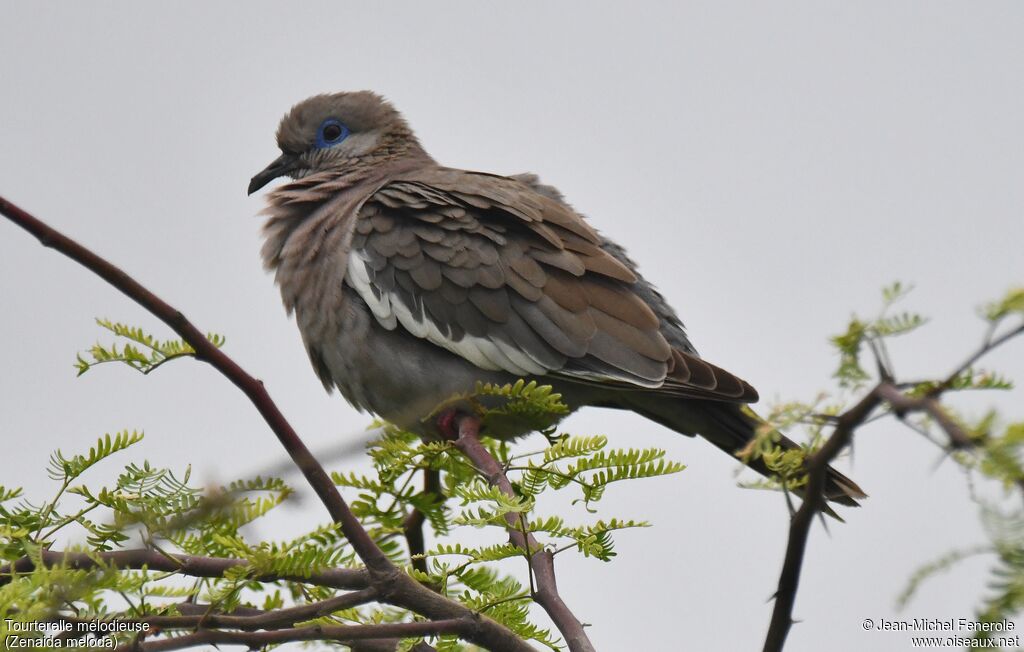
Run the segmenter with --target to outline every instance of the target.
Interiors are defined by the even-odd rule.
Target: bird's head
[[[415,136],[399,112],[379,95],[369,91],[316,95],[294,106],[283,118],[277,131],[277,142],[282,154],[251,180],[247,191],[250,195],[278,177],[287,176],[295,179],[323,171],[342,171],[369,167],[407,156],[425,156]]]

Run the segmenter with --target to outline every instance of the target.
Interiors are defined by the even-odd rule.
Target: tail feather
[[[659,396],[650,401],[645,397],[630,402],[629,408],[671,429],[689,436],[700,435],[733,457],[752,440],[760,422],[756,417],[746,414],[739,405],[730,403],[692,400],[666,401],[664,396]],[[847,506],[859,506],[858,500],[866,498],[867,494],[851,479],[830,466],[825,484],[824,495],[828,501]],[[747,463],[750,468],[769,478],[771,473],[762,459],[754,459]],[[780,436],[778,443],[784,450],[796,449],[800,446],[784,436]],[[837,517],[831,509],[825,508],[825,512]]]

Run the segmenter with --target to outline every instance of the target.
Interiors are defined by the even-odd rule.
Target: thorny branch
[[[327,640],[346,643],[370,639],[385,639],[408,638],[446,634],[461,634],[475,625],[472,615],[459,618],[401,623],[365,625],[312,626],[255,632],[245,631],[229,631],[214,629],[203,629],[194,633],[158,641],[122,644],[116,648],[117,652],[157,652],[182,649],[204,645],[232,644],[244,645],[253,650],[261,649],[269,645],[300,641],[316,641]]]
[[[856,429],[877,417],[870,417],[879,406],[884,405],[902,421],[909,413],[924,413],[933,419],[949,439],[950,447],[956,449],[971,449],[977,444],[951,416],[940,402],[941,395],[951,388],[955,380],[981,358],[1011,339],[1024,333],[1024,324],[994,339],[989,334],[981,346],[943,381],[922,396],[909,395],[905,390],[910,385],[896,382],[888,372],[882,374],[882,380],[857,403],[833,420],[833,431],[822,447],[807,459],[808,482],[804,502],[791,519],[787,547],[775,597],[775,603],[763,650],[765,652],[781,652],[793,621],[792,614],[810,528],[814,519],[825,506],[823,491],[829,465],[851,442]],[[888,369],[887,365],[880,364],[880,368]]]
[[[352,512],[322,466],[311,453],[269,395],[262,382],[249,374],[205,337],[181,312],[158,297],[125,272],[82,245],[59,232],[0,196],[0,213],[36,237],[43,246],[54,249],[90,270],[165,323],[194,349],[196,358],[208,363],[240,389],[260,413],[326,508],[366,567],[369,586],[378,591],[383,602],[407,609],[444,625],[444,631],[429,630],[430,623],[408,623],[423,627],[423,634],[407,633],[411,636],[453,632],[466,640],[490,650],[528,651],[533,649],[505,626],[423,586],[390,561]],[[269,638],[261,643],[251,636],[270,636],[274,631],[257,634],[205,630],[169,641],[151,642],[144,645],[173,645],[169,647],[145,647],[146,650],[179,649],[183,640],[193,640],[192,645],[253,641],[256,647],[272,642],[326,638],[345,640],[360,638],[352,629],[326,634],[315,628],[276,633],[283,639]]]

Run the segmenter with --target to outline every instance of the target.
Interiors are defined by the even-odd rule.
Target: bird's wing
[[[589,383],[629,389],[662,391],[682,396],[732,401],[756,400],[756,392],[742,380],[686,352],[672,348],[659,331],[659,317],[632,289],[638,278],[629,268],[601,249],[599,236],[570,208],[511,178],[440,168],[404,176],[381,187],[361,205],[354,228],[346,280],[371,309],[379,323],[390,329],[400,328],[455,353],[484,369],[501,370],[517,376],[558,376]]]

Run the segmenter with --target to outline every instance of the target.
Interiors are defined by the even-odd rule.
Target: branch
[[[941,405],[935,395],[931,395],[920,397],[908,396],[891,384],[886,383],[878,387],[876,391],[891,407],[896,416],[902,420],[907,413],[916,412],[923,412],[934,419],[950,439],[951,447],[959,449],[973,448],[975,444],[961,426],[955,422],[949,414]]]
[[[211,614],[211,605],[185,602],[174,605],[181,616],[151,616],[138,618],[119,613],[102,619],[136,623],[146,623],[155,629],[193,629],[215,627],[225,627],[249,631],[293,625],[298,622],[324,616],[374,599],[373,591],[369,589],[313,604],[274,611],[264,611],[259,609],[240,607],[227,614]],[[88,619],[66,616],[48,618],[47,621],[57,627],[73,625],[55,638],[64,641],[77,639],[82,631],[92,631],[86,628],[96,623],[97,619]],[[401,642],[401,638],[370,638],[352,642],[350,649],[354,652],[394,652]],[[436,652],[435,648],[421,641],[412,648],[412,652]],[[139,650],[146,633],[141,633],[136,643],[124,645],[119,649]]]
[[[813,519],[825,506],[824,489],[830,463],[850,442],[853,432],[868,416],[881,401],[877,391],[873,390],[851,409],[839,416],[833,433],[817,453],[807,459],[808,480],[802,505],[791,518],[787,548],[775,598],[775,603],[768,633],[763,648],[764,652],[781,652],[792,623],[792,612],[799,583],[808,536]]]
[[[263,648],[268,645],[300,641],[328,640],[344,643],[376,639],[392,639],[453,634],[466,636],[478,627],[479,623],[474,617],[467,617],[422,622],[337,626],[314,626],[258,632],[227,631],[206,629],[174,638],[150,642],[137,642],[122,644],[115,649],[119,652],[154,652],[176,650],[208,644],[244,645],[254,650]]]
[[[829,465],[851,441],[854,431],[867,422],[872,411],[881,403],[887,403],[894,414],[902,421],[907,413],[922,412],[931,416],[949,438],[951,447],[955,449],[975,448],[976,443],[940,404],[939,400],[944,392],[950,389],[957,378],[985,355],[1013,338],[1024,334],[1024,323],[997,338],[991,339],[991,331],[979,348],[925,396],[910,396],[903,389],[915,385],[895,382],[886,368],[881,381],[859,402],[836,419],[833,433],[819,451],[807,460],[808,483],[803,503],[791,520],[787,548],[776,594],[776,600],[764,646],[763,652],[781,652],[792,623],[792,612],[799,583],[809,531],[814,518],[825,506],[823,491]],[[1024,481],[1017,484],[1024,492]]]
[[[506,513],[504,517],[506,521],[510,542],[527,552],[531,572],[536,579],[536,589],[532,597],[547,613],[565,639],[571,652],[594,652],[595,648],[589,639],[582,624],[564,602],[558,592],[554,568],[554,560],[552,552],[543,547],[522,525],[520,513]],[[478,436],[480,423],[477,417],[462,416],[458,421],[458,437],[454,443],[491,485],[496,487],[509,497],[517,497],[500,463],[482,446]]]
[[[377,600],[377,592],[372,587],[320,601],[288,608],[273,610],[251,615],[220,614],[204,612],[175,616],[147,616],[135,619],[161,629],[227,628],[248,631],[263,629],[275,629],[331,615],[335,612],[353,608]]]
[[[980,359],[998,347],[1017,336],[1024,334],[1024,323],[1016,328],[1006,332],[994,339],[987,337],[981,346],[966,360],[956,369],[937,387],[933,391],[933,395],[937,395],[950,388],[957,377],[966,371]],[[993,322],[989,333],[996,328],[997,324]]]
[[[239,388],[258,410],[329,512],[332,519],[339,524],[346,537],[371,572],[387,573],[395,569],[383,552],[373,541],[351,511],[326,472],[313,456],[267,392],[261,381],[251,376],[216,346],[178,310],[162,300],[122,270],[0,196],[0,213],[36,237],[43,246],[54,249],[89,269],[166,324],[194,349],[196,358],[208,363]]]
[[[185,576],[207,578],[221,578],[229,568],[250,565],[247,560],[183,555],[168,555],[149,549],[132,549],[106,552],[85,553],[42,550],[40,554],[43,564],[48,567],[61,565],[78,570],[90,570],[105,567],[140,570],[145,569],[167,572],[175,572]],[[345,590],[360,590],[370,586],[369,574],[363,569],[336,568],[304,575],[259,575],[252,579],[262,582],[289,581]],[[0,568],[0,586],[9,583],[16,574],[31,573],[35,567],[33,560],[27,556]]]
[[[382,601],[407,609],[437,621],[474,622],[474,628],[459,630],[466,640],[489,649],[523,652],[533,649],[513,632],[493,619],[478,615],[457,602],[436,593],[418,583],[391,562],[354,515],[324,469],[311,453],[269,395],[262,382],[250,375],[206,338],[182,313],[158,297],[125,272],[83,246],[52,228],[0,196],[0,213],[37,238],[43,246],[54,249],[89,269],[165,323],[193,348],[198,359],[208,363],[239,388],[258,410],[315,492],[367,568],[370,584],[379,590]]]

